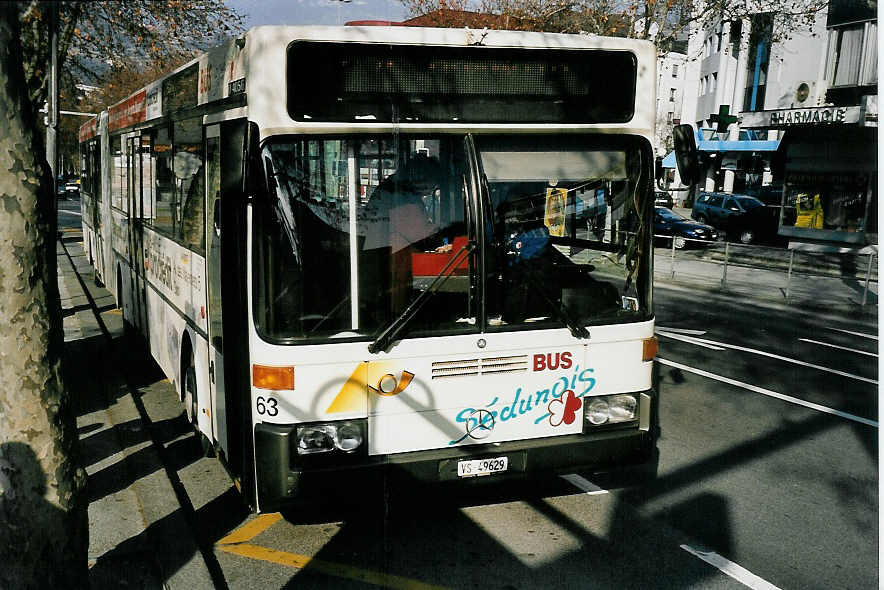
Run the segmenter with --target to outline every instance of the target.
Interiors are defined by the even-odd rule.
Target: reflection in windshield
[[[675,222],[688,220],[685,217],[674,212],[669,209],[663,208],[656,208],[655,212],[657,215],[666,220]]]
[[[255,210],[255,320],[264,336],[282,340],[339,337],[374,339],[408,309],[409,319],[397,337],[471,332],[494,329],[568,326],[577,335],[587,323],[638,320],[648,314],[648,277],[640,272],[643,255],[640,211],[647,210],[645,179],[641,179],[642,155],[635,141],[590,138],[476,137],[481,182],[471,179],[463,137],[401,136],[271,140],[263,151],[269,194]],[[468,248],[479,226],[469,221],[477,218],[469,186],[481,186],[484,247]],[[485,317],[477,317],[479,294],[485,296]],[[486,276],[478,276],[480,256]],[[435,280],[447,267],[445,280]]]
[[[639,213],[644,210],[645,188],[639,189],[640,151],[608,142],[610,150],[598,138],[517,138],[509,137],[481,137],[476,140],[488,185],[497,253],[490,259],[493,276],[488,282],[489,327],[589,324],[635,317],[645,300],[632,281],[640,251]]]

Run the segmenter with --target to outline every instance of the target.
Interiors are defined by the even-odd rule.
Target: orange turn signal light
[[[253,387],[271,390],[294,390],[294,367],[290,366],[283,367],[267,366],[255,364],[252,368]]]
[[[642,355],[642,361],[651,361],[657,356],[658,350],[658,339],[655,337],[651,337],[643,340]]]

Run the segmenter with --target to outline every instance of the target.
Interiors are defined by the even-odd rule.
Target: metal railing
[[[724,291],[754,290],[779,290],[786,303],[791,303],[796,295],[796,289],[806,297],[817,291],[838,288],[852,296],[848,299],[863,308],[869,304],[872,284],[877,287],[878,281],[876,260],[877,249],[862,253],[852,252],[829,253],[740,244],[724,241],[712,241],[655,234],[655,243],[664,243],[668,251],[668,270],[662,271],[671,281],[679,274],[705,282],[716,280]],[[654,251],[659,265],[661,246]],[[763,271],[765,275],[752,277],[752,271]],[[717,274],[713,275],[710,265],[719,266]],[[775,284],[762,284],[763,280]],[[659,267],[655,274],[661,272]]]

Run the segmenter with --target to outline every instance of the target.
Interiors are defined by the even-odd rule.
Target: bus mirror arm
[[[425,291],[420,294],[397,318],[392,321],[368,347],[368,351],[372,354],[385,350],[402,329],[417,313],[426,302],[438,289],[450,275],[453,271],[465,258],[464,254],[468,255],[477,249],[476,241],[469,241],[453,256]]]

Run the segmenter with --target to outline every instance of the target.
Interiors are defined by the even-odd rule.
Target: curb
[[[132,472],[132,482],[124,489],[114,494],[114,503],[122,503],[123,513],[107,514],[97,508],[90,513],[90,558],[93,544],[100,544],[104,538],[120,536],[116,529],[122,519],[136,533],[110,550],[95,557],[95,563],[107,562],[97,582],[113,587],[131,582],[134,573],[140,587],[176,589],[213,588],[211,574],[198,543],[179,502],[175,487],[162,460],[162,452],[150,434],[149,417],[147,425],[138,402],[134,399],[133,390],[115,364],[111,363],[107,377],[118,393],[108,407],[91,414],[105,417],[109,429],[113,430],[114,454],[101,462],[123,465],[126,471]],[[94,300],[86,288],[86,279],[79,273],[67,245],[75,241],[66,237],[58,240],[59,276],[59,290],[64,298],[78,304],[64,308],[62,312],[83,308],[82,298],[88,300],[89,309],[76,311],[65,330],[71,341],[97,336],[103,338],[103,348],[110,348],[111,336],[97,311]],[[121,439],[124,432],[133,434],[134,443],[127,444]],[[134,497],[134,504],[122,500],[126,495]],[[103,499],[90,501],[90,507]],[[84,320],[95,326],[83,326]],[[89,319],[80,314],[89,314]]]

